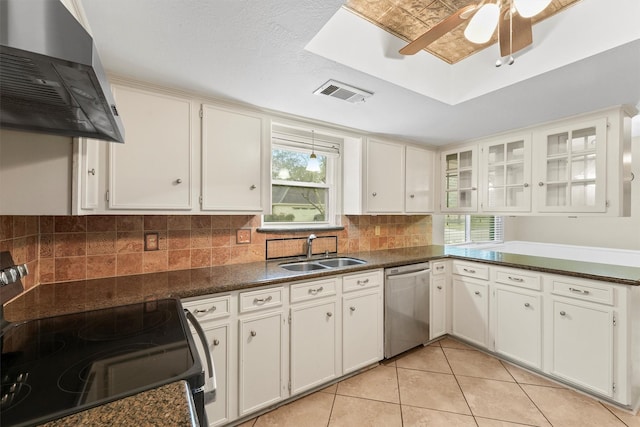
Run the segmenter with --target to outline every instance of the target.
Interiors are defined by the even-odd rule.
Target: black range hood
[[[0,127],[5,128],[76,137],[86,137],[124,143],[124,128],[116,108],[105,73],[99,60],[93,39],[59,0],[0,0]]]

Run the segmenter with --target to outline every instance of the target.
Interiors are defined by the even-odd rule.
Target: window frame
[[[504,217],[496,215],[484,215],[446,214],[444,221],[444,232],[443,241],[445,245],[455,246],[458,245],[467,245],[495,243],[502,243],[504,240]],[[494,238],[491,240],[474,240],[472,236],[474,231],[472,221],[472,216],[481,217],[489,217],[493,219],[493,230]],[[447,217],[452,216],[464,217],[464,241],[460,242],[455,242],[449,243],[449,233],[447,233]]]

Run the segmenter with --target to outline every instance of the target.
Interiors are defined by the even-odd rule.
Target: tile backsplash
[[[102,216],[0,216],[0,251],[9,250],[17,263],[27,263],[31,273],[25,282],[26,289],[42,284],[176,270],[266,260],[266,239],[304,238],[311,232],[266,233],[257,231],[260,225],[260,216],[232,215],[193,216],[185,215],[112,215]],[[343,230],[313,232],[319,236],[337,236],[337,250],[341,253],[427,245],[431,243],[431,217],[427,215],[405,216],[380,215],[376,216],[342,216]],[[154,250],[145,251],[145,234],[153,238]]]

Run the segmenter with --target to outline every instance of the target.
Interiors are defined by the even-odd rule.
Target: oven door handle
[[[205,403],[215,401],[216,397],[217,382],[216,379],[215,368],[204,331],[196,318],[189,310],[185,308],[184,311],[188,320],[193,326],[202,344],[205,353],[209,374],[208,383],[209,381],[209,390],[204,392]]]

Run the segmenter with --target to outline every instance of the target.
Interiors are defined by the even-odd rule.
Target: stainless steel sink
[[[332,268],[342,267],[356,265],[366,264],[366,261],[358,259],[345,257],[339,257],[337,258],[327,259],[318,261],[319,264]]]
[[[285,263],[278,265],[282,268],[290,271],[303,272],[320,270],[357,265],[366,264],[366,261],[354,258],[344,257],[339,257],[337,258],[324,259],[318,260],[300,261]]]

